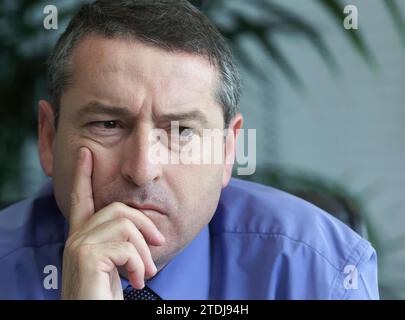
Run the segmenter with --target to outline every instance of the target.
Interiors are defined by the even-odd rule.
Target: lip
[[[130,202],[126,202],[125,204],[133,208],[143,212],[146,213],[156,213],[163,214],[163,210],[158,207],[151,204],[147,204],[139,205],[135,203]]]

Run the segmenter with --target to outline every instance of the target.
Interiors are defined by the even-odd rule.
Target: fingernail
[[[157,272],[157,268],[155,264],[153,262],[152,267],[152,272],[154,276]]]

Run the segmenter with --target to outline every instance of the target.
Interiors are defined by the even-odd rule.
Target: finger
[[[92,216],[94,212],[94,205],[92,187],[92,171],[93,163],[91,151],[85,147],[81,147],[79,150],[79,154],[77,162],[71,195],[71,203],[69,219],[70,229],[70,233],[74,232],[74,231]]]
[[[137,289],[143,289],[145,286],[145,269],[140,256],[137,251],[133,246],[123,245],[122,250],[125,250],[126,254],[128,254],[128,258],[125,264],[125,266],[128,275],[128,279],[133,287]]]
[[[145,266],[145,271],[147,276],[154,276],[158,270],[155,265],[149,248],[142,234],[131,221],[125,218],[119,218],[119,220],[111,220],[97,226],[96,228],[85,234],[84,233],[79,241],[83,244],[90,244],[90,245],[99,243],[114,242],[120,241],[121,242],[129,241],[137,250]]]
[[[131,221],[142,234],[148,243],[152,245],[159,246],[165,244],[165,238],[163,235],[149,217],[148,217],[140,211],[136,209],[130,207],[122,203],[118,202],[114,202],[100,210],[90,218],[82,229],[83,233],[89,232],[92,229],[108,221],[117,220],[115,219],[125,218]]]
[[[128,273],[128,280],[130,280],[132,286],[137,289],[142,289],[145,285],[145,268],[142,260],[138,252],[130,242],[110,242],[108,243],[99,243],[93,246],[92,247],[92,252],[91,256],[94,258],[89,261],[92,265],[101,265],[96,261],[103,261],[105,265],[105,269],[104,272],[109,273],[116,267],[124,265]]]

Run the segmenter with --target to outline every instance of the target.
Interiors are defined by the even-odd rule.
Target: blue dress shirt
[[[214,218],[189,245],[168,263],[147,285],[163,299],[378,299],[376,252],[369,243],[345,225],[320,209],[299,198],[273,188],[233,178],[228,186],[223,189]],[[51,180],[35,195],[0,212],[0,299],[60,299],[62,255],[68,226],[54,199]],[[50,267],[57,281],[49,288]],[[126,280],[122,279],[123,289],[129,284]]]

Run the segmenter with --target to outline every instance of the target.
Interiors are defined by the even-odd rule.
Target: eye
[[[117,121],[111,120],[107,121],[104,121],[100,123],[103,127],[105,129],[113,129],[117,128],[118,124]]]
[[[193,135],[195,133],[193,128],[182,126],[172,126],[168,128],[168,132],[169,131],[171,135],[176,135],[183,137],[189,137]]]
[[[114,120],[109,120],[107,121],[98,121],[90,123],[90,125],[99,129],[115,129],[120,127],[118,121]]]
[[[115,136],[120,133],[123,128],[123,127],[119,121],[115,120],[109,120],[105,121],[96,121],[88,123],[88,130],[93,134],[101,136]]]
[[[180,126],[179,129],[179,134],[183,137],[188,138],[192,136],[193,136],[194,132],[192,128],[186,127],[184,127]]]
[[[189,127],[181,126],[171,126],[169,129],[170,133],[169,140],[169,144],[171,149],[175,149],[183,146],[194,140],[194,137],[196,133],[194,129]]]

